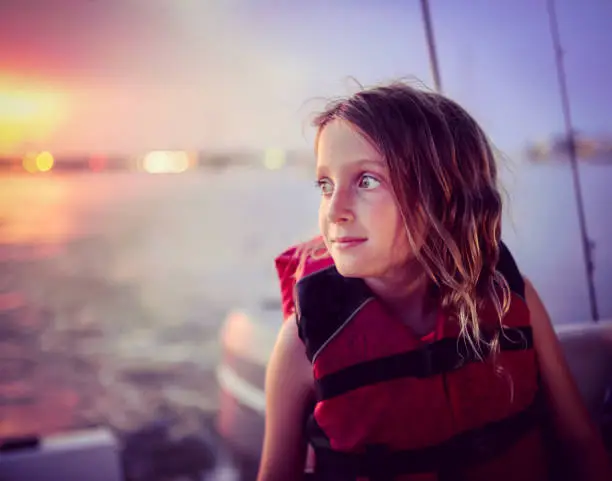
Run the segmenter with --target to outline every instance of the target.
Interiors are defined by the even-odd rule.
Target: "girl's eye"
[[[333,191],[333,186],[331,182],[327,179],[321,179],[316,181],[316,185],[320,190],[322,195],[331,195]]]
[[[372,176],[367,174],[364,174],[360,179],[359,183],[359,187],[361,188],[368,189],[373,189],[379,186],[381,182]]]

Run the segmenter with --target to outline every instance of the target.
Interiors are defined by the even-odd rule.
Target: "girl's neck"
[[[425,272],[421,268],[404,270],[403,275],[389,275],[382,277],[364,279],[366,284],[388,309],[413,331],[419,337],[428,333],[435,327],[437,308],[435,301],[431,298],[430,291],[431,282]]]

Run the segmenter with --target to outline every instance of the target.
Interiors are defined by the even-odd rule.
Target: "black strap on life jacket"
[[[407,377],[423,378],[430,377],[455,370],[469,363],[479,361],[473,349],[465,342],[456,338],[445,338],[416,349],[401,353],[358,363],[324,376],[314,381],[318,401],[327,400],[365,386]],[[504,328],[499,337],[500,351],[511,351],[531,349],[533,345],[532,327],[526,326],[517,328]],[[481,357],[485,359],[490,350],[490,345],[484,342],[480,346]]]
[[[332,449],[322,431],[317,435],[316,421],[311,417],[309,428],[313,431],[309,437],[315,451],[316,459],[315,480],[353,481],[358,478],[364,477],[372,481],[392,481],[396,476],[410,474],[435,472],[440,474],[440,479],[446,480],[459,479],[466,467],[493,459],[503,453],[536,427],[541,425],[543,403],[539,394],[527,408],[502,420],[490,423],[482,427],[461,433],[440,444],[417,449],[398,451],[390,451],[387,447],[378,445],[368,446],[362,453],[347,453]]]

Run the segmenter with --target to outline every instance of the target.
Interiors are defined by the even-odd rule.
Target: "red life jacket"
[[[292,247],[275,260],[281,283],[285,318],[295,310],[294,300],[297,296],[299,333],[313,367],[316,395],[316,403],[305,428],[316,457],[316,479],[342,481],[367,479],[374,480],[502,480],[527,481],[548,479],[548,466],[543,431],[538,368],[532,341],[529,312],[525,301],[523,279],[503,243],[498,267],[510,285],[512,293],[510,308],[504,319],[504,327],[497,359],[478,360],[459,336],[458,326],[447,316],[440,313],[436,330],[428,338],[418,339],[407,326],[388,312],[362,280],[340,276],[329,256],[306,260],[297,276],[300,248]],[[499,321],[493,309],[485,308],[481,313],[481,328],[487,337],[499,330]]]

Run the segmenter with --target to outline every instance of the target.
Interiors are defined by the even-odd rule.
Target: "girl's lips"
[[[365,242],[367,239],[363,238],[349,237],[341,237],[333,240],[333,245],[339,248],[348,248],[357,246]]]

